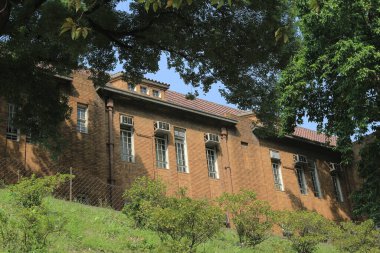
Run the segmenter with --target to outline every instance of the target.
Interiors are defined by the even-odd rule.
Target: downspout
[[[226,146],[227,159],[227,163],[225,166],[225,170],[229,170],[230,185],[231,189],[231,193],[233,193],[233,187],[232,183],[231,170],[229,156],[228,145],[227,141],[228,135],[227,129],[224,127],[222,127],[221,130],[221,138],[224,142],[225,148]],[[230,228],[231,226],[230,216],[228,211],[226,211],[226,219],[225,224],[227,228]]]
[[[114,106],[113,99],[108,97],[106,106],[106,110],[108,113],[108,133],[109,133],[107,145],[108,147],[109,162],[108,171],[108,177],[109,195],[110,205],[113,206],[113,189],[114,181],[113,177],[114,161],[114,145],[113,124],[113,108]]]

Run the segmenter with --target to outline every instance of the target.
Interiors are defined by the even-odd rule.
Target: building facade
[[[85,71],[76,71],[71,78],[64,80],[69,88],[69,104],[72,109],[71,117],[62,124],[59,130],[67,143],[61,155],[55,160],[50,157],[48,152],[30,142],[30,136],[25,135],[12,125],[12,118],[16,112],[16,105],[2,100],[0,106],[0,150],[1,177],[12,182],[22,166],[24,172],[47,174],[75,169],[77,187],[75,192],[70,191],[70,197],[92,203],[102,200],[109,202],[117,209],[122,205],[122,192],[129,187],[136,177],[146,175],[152,178],[160,178],[167,184],[169,194],[173,194],[181,188],[186,187],[189,196],[195,198],[216,198],[224,192],[236,193],[243,189],[254,190],[260,199],[267,200],[274,209],[303,209],[315,210],[330,219],[350,219],[350,208],[351,176],[339,167],[340,155],[331,148],[336,142],[335,138],[330,139],[330,146],[326,144],[327,138],[323,135],[304,128],[297,128],[293,135],[282,138],[259,138],[252,129],[252,123],[255,119],[253,114],[199,99],[189,100],[182,94],[169,90],[169,85],[151,80],[143,80],[141,84],[134,86],[122,80],[121,74],[115,74],[109,83],[102,87],[96,88],[88,78],[89,74]]]

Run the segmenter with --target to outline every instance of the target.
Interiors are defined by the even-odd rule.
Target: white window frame
[[[280,191],[284,191],[284,185],[282,176],[281,163],[278,161],[273,161],[271,162],[273,177],[274,181],[274,185],[275,189]]]
[[[135,159],[134,148],[134,133],[133,128],[129,127],[127,128],[121,128],[120,131],[120,148],[121,160],[126,162],[133,163],[134,163]],[[128,138],[130,138],[130,149],[129,151],[128,142]],[[123,135],[127,135],[130,134],[130,137]]]
[[[189,173],[188,158],[187,152],[186,135],[186,129],[178,128],[175,127],[174,130],[175,148],[176,154],[176,158],[177,172],[184,173]],[[179,148],[182,143],[183,149],[179,151]],[[182,155],[183,157],[184,158],[180,159],[179,155]],[[183,136],[182,136],[176,133],[183,133]],[[185,164],[180,164],[179,161],[181,161]]]
[[[219,179],[218,161],[217,163],[218,156],[217,151],[215,147],[206,147],[206,158],[208,170],[208,174],[210,178],[215,179]],[[214,160],[211,159],[210,153],[213,153]]]
[[[134,85],[128,83],[128,90],[131,91],[135,91],[136,90],[136,86],[132,86]]]
[[[312,183],[314,195],[315,197],[322,198],[322,194],[319,177],[318,170],[317,166],[315,161],[310,161],[309,165],[310,169],[310,171]]]
[[[303,195],[307,195],[307,184],[305,176],[305,172],[304,167],[300,165],[296,165],[295,167],[295,171],[297,179],[298,185],[299,185],[300,193]]]
[[[168,139],[167,135],[162,135],[164,136],[155,136],[155,141],[156,163],[156,167],[159,168],[165,169],[169,169],[169,165],[168,148]],[[164,144],[165,148],[163,149],[159,149],[159,147],[158,140],[163,141],[164,141]],[[164,155],[161,154],[161,157],[166,159],[164,160],[159,160],[159,153],[163,151],[164,153]]]
[[[79,104],[78,102],[77,107],[77,132],[84,133],[88,133],[88,106],[84,104]],[[79,111],[83,109],[84,111],[84,119],[79,118]],[[84,126],[81,125],[83,122]]]
[[[336,175],[331,175],[332,180],[333,184],[334,192],[336,199],[339,202],[344,202],[344,199],[342,190],[340,180],[340,178],[338,174],[334,174]]]
[[[149,88],[146,86],[140,86],[140,93],[145,95],[149,95]],[[142,92],[143,87],[144,88],[146,89],[146,93]]]
[[[11,103],[9,103],[8,106],[8,110],[7,125],[6,138],[9,140],[15,141],[19,141],[20,139],[20,129],[14,127],[13,125],[13,121],[16,115],[16,105]]]
[[[160,90],[154,89],[152,91],[152,96],[157,98],[161,98],[161,94]],[[157,96],[156,97],[155,92],[157,92]]]

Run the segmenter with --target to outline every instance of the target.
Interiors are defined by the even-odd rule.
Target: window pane
[[[167,150],[167,142],[166,138],[155,137],[156,155],[156,166],[159,168],[167,168],[167,154],[166,156]]]
[[[132,142],[132,138],[133,132],[132,134],[132,129],[128,129],[130,130],[121,130],[121,153],[121,158],[123,161],[132,162],[134,161],[133,150]]]
[[[295,168],[297,179],[299,186],[301,194],[306,194],[306,184],[305,180],[304,171],[302,167],[298,167],[298,166]]]
[[[275,188],[278,190],[282,191],[283,189],[282,180],[280,172],[279,164],[277,163],[272,163],[272,168],[274,179]]]
[[[83,105],[78,105],[77,108],[77,131],[83,133],[87,133],[87,107]]]
[[[208,167],[209,177],[214,178],[218,178],[217,170],[216,157],[216,150],[214,149],[206,148],[206,155],[207,163]]]
[[[14,126],[13,122],[16,116],[16,106],[13,104],[8,104],[8,114],[7,125],[6,138],[10,140],[17,141],[18,141],[19,137],[18,133],[19,133],[18,129],[14,127]]]

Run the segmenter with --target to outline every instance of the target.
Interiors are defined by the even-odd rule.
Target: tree
[[[123,212],[133,218],[137,227],[145,227],[148,221],[149,209],[163,204],[166,199],[166,186],[162,181],[158,180],[153,180],[145,176],[136,179],[128,190],[125,191],[124,196],[126,203],[123,209]]]
[[[331,235],[333,245],[343,252],[356,253],[366,253],[364,252],[379,253],[380,251],[380,231],[376,230],[374,222],[371,220],[367,220],[360,223],[355,223],[351,221],[343,222],[340,223],[339,226],[336,226]]]
[[[330,232],[334,226],[334,224],[315,212],[305,211],[279,211],[276,215],[277,222],[283,230],[284,234],[292,243],[292,247],[299,253],[310,253],[315,252],[318,244],[327,240]]]
[[[268,202],[259,200],[257,200],[255,193],[250,191],[240,191],[239,193],[235,194],[224,193],[218,200],[224,211],[231,215],[233,223],[236,228],[239,238],[240,244],[248,246],[254,246],[260,243],[269,237],[273,224],[273,213]]]
[[[352,150],[351,140],[352,136],[360,138],[370,130],[374,132],[375,142],[379,142],[380,130],[380,101],[379,97],[380,87],[380,0],[359,0],[355,1],[341,0],[318,0],[308,1],[298,0],[294,2],[294,16],[297,17],[301,40],[301,47],[281,75],[277,91],[279,95],[280,125],[283,133],[291,133],[296,125],[302,123],[304,116],[317,123],[319,131],[338,136],[338,150],[342,152],[345,161],[350,162]],[[360,194],[362,198],[357,198],[357,213],[370,214],[372,218],[377,219],[370,210],[379,210],[380,203],[378,197],[373,197],[364,209],[360,207],[364,200],[369,200],[371,193],[378,192],[379,177],[373,177],[378,174],[379,166],[369,161],[379,156],[379,151],[373,153],[372,158],[365,156],[361,166],[361,174],[366,182]]]
[[[91,77],[95,85],[104,85],[109,79],[108,71],[113,70],[118,61],[122,61],[125,73],[124,79],[135,84],[147,73],[155,73],[158,69],[158,62],[163,55],[167,58],[169,67],[174,68],[181,76],[185,82],[208,91],[212,84],[221,81],[226,87],[223,93],[231,103],[239,103],[242,108],[252,108],[252,97],[269,104],[273,101],[267,94],[272,94],[279,69],[285,66],[296,45],[292,31],[292,19],[283,13],[289,6],[288,2],[283,0],[227,1],[231,4],[222,4],[226,1],[202,0],[181,4],[182,1],[124,1],[108,0],[102,1],[78,0],[39,0],[11,1],[7,0],[9,15],[3,12],[0,18],[0,94],[19,107],[18,115],[15,121],[23,132],[31,131],[36,141],[55,144],[49,137],[59,138],[56,133],[57,125],[70,114],[66,98],[59,92],[57,80],[49,77],[56,75],[69,75],[72,70],[85,67],[91,69]],[[290,34],[285,38],[276,42],[274,35],[277,28],[286,26]],[[117,10],[118,3],[130,3],[128,10]],[[51,111],[44,110],[51,107]]]
[[[157,232],[163,243],[164,248],[163,252],[176,252],[191,253],[196,252],[197,247],[201,244],[206,242],[214,237],[220,230],[224,221],[224,216],[220,208],[214,206],[206,200],[197,200],[187,197],[182,194],[178,197],[167,197],[163,205],[154,207],[153,208],[149,207],[149,218],[148,220],[149,228]]]

